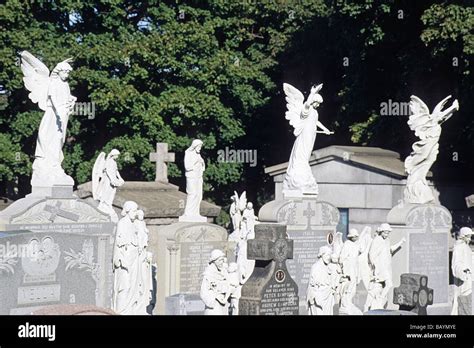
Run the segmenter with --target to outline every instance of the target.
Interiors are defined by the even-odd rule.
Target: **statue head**
[[[387,223],[383,223],[377,228],[376,232],[384,239],[388,238],[389,235],[392,230],[391,225]]]
[[[238,268],[238,264],[235,262],[231,262],[228,267],[228,272],[231,273],[237,272]]]
[[[222,251],[218,249],[213,249],[215,250],[212,250],[209,261],[209,265],[210,264],[214,263],[216,267],[219,271],[223,270],[225,262],[225,255]]]
[[[138,220],[143,221],[144,219],[144,211],[140,209],[138,210],[137,211],[137,216]]]
[[[66,81],[68,77],[70,72],[73,70],[71,65],[68,63],[72,61],[72,57],[67,59],[57,64],[53,70],[51,74],[52,76],[56,76],[56,75],[60,77],[62,81]]]
[[[358,240],[359,236],[358,230],[354,228],[351,228],[348,233],[347,238],[354,242]]]
[[[331,247],[327,246],[323,246],[319,248],[318,258],[321,258],[326,265],[330,263],[331,261],[332,255],[332,251]]]
[[[129,216],[131,220],[134,220],[136,217],[136,212],[138,208],[138,206],[136,202],[132,201],[126,201],[123,206],[123,208],[121,214],[123,216]]]
[[[120,151],[116,149],[113,149],[109,152],[108,157],[109,158],[117,159],[119,157],[120,153]]]
[[[191,144],[191,146],[187,150],[194,151],[199,154],[201,150],[203,143],[202,141],[198,139],[194,139]]]
[[[459,230],[458,235],[458,239],[463,241],[469,244],[471,240],[471,238],[474,233],[471,228],[467,227],[463,227]]]
[[[248,202],[247,205],[247,209],[251,210],[252,208],[253,210],[253,203],[252,202]]]

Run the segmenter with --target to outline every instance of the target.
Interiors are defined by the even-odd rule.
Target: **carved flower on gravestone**
[[[4,270],[4,272],[14,274],[14,266],[17,264],[18,260],[16,256],[11,254],[12,253],[7,253],[4,255],[0,254],[0,275]],[[6,249],[1,249],[4,250]]]
[[[69,252],[67,251],[63,252],[67,255],[63,258],[65,258],[66,266],[66,271],[76,267],[81,270],[85,270],[91,273],[92,278],[97,282],[99,278],[99,263],[94,263],[93,252],[93,248],[94,248],[92,240],[89,239],[84,241],[82,251],[76,252],[71,248]]]

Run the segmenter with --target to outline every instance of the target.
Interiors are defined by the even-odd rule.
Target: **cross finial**
[[[168,153],[168,143],[156,143],[156,153],[150,153],[149,158],[151,162],[156,162],[156,170],[155,181],[159,181],[163,182],[168,183],[168,177],[167,162],[175,162],[175,153]]]

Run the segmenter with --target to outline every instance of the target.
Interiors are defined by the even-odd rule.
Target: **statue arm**
[[[318,120],[316,124],[316,131],[317,131],[319,127],[322,131],[323,129],[323,133],[329,135],[335,133],[333,132],[332,132],[326,127]]]
[[[400,249],[401,249],[402,245],[405,243],[406,239],[405,238],[401,238],[403,239],[401,240],[397,243],[392,246],[391,246],[390,250],[392,256],[393,255]]]

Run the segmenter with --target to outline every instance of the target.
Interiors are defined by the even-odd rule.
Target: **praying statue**
[[[132,201],[128,201],[123,204],[122,217],[117,224],[117,231],[115,241],[113,256],[114,284],[113,289],[113,303],[112,308],[116,313],[128,315],[141,314],[147,314],[140,312],[141,291],[142,285],[141,281],[142,275],[140,272],[140,259],[139,242],[136,227],[134,223],[137,217],[137,211],[138,207],[136,203]]]
[[[442,111],[444,106],[451,97],[450,95],[438,103],[431,114],[427,106],[422,100],[415,96],[411,96],[411,100],[409,105],[411,116],[409,117],[408,124],[410,128],[420,140],[413,144],[411,153],[405,160],[405,170],[408,175],[406,187],[404,193],[404,200],[408,203],[422,204],[429,203],[434,201],[433,193],[427,182],[426,177],[430,169],[437,157],[439,150],[439,141],[442,129],[440,125],[451,117],[455,110],[459,110],[459,105],[456,99],[450,107]]]
[[[119,219],[112,206],[115,196],[117,188],[123,185],[124,181],[121,176],[118,170],[116,161],[120,153],[117,149],[112,149],[105,159],[105,153],[102,151],[96,160],[93,168],[92,185],[93,199],[99,201],[98,209],[110,215],[113,221],[115,222]]]
[[[333,252],[332,248],[328,246],[324,246],[319,249],[318,258],[316,262],[311,268],[311,270],[306,299],[308,308],[308,315],[333,315],[333,308],[335,301],[335,293],[338,285],[335,281],[330,265]]]
[[[226,269],[225,260],[226,258],[224,253],[220,250],[214,249],[211,253],[207,268],[205,270],[203,276],[203,280],[201,285],[200,296],[205,305],[204,315],[229,315],[227,304],[232,291],[228,277],[228,273]]]
[[[21,60],[21,69],[24,75],[23,80],[26,88],[30,91],[29,97],[32,102],[37,104],[44,113],[39,126],[35,154],[35,159],[32,167],[33,171],[31,183],[33,187],[73,186],[75,181],[63,171],[62,164],[64,157],[62,149],[66,139],[66,133],[69,117],[73,111],[77,98],[71,95],[70,89],[67,80],[72,69],[69,63],[72,59],[67,59],[56,65],[52,72],[38,59],[27,51],[20,52]]]
[[[284,194],[289,195],[300,196],[305,194],[314,195],[318,195],[318,186],[309,164],[309,160],[313,149],[317,133],[322,133],[328,135],[334,134],[319,121],[319,116],[316,108],[323,102],[323,98],[319,93],[323,85],[313,86],[305,103],[304,96],[299,90],[289,84],[284,83],[283,88],[286,96],[287,110],[285,117],[294,128],[294,134],[296,137],[290,157],[289,163],[283,185],[283,190]]]
[[[180,216],[179,221],[188,222],[203,222],[207,221],[206,217],[200,216],[200,206],[203,196],[203,174],[205,170],[205,163],[200,153],[203,143],[200,139],[193,140],[191,145],[185,152],[184,160],[186,181],[186,191],[187,195],[186,200],[186,205],[184,210],[184,214]]]

